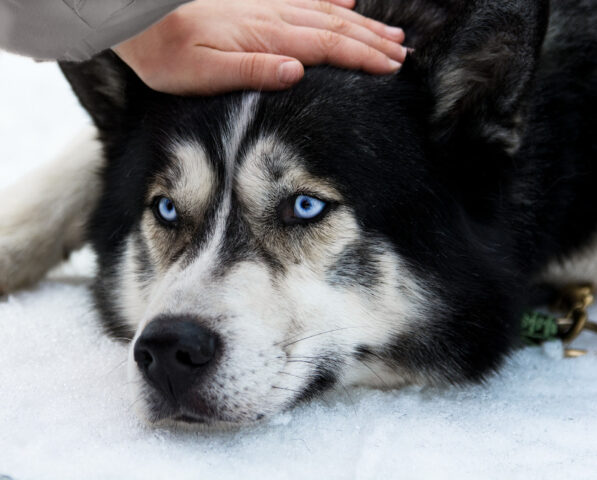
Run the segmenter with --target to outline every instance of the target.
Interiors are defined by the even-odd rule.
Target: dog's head
[[[132,336],[129,367],[141,411],[148,420],[211,423],[252,421],[286,408],[335,384],[399,385],[406,382],[456,382],[479,378],[496,366],[510,345],[516,305],[508,246],[509,238],[495,220],[505,188],[502,170],[519,144],[524,121],[524,93],[531,79],[545,24],[545,10],[534,0],[511,2],[471,1],[436,2],[364,2],[362,10],[405,28],[417,48],[400,73],[382,78],[325,67],[309,69],[303,81],[290,91],[275,93],[240,93],[211,98],[178,98],[150,91],[109,52],[82,64],[62,64],[66,75],[98,127],[106,150],[105,189],[89,231],[101,263],[96,295],[107,326],[118,335]]]

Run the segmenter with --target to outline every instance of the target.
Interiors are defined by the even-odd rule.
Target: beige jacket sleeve
[[[20,54],[43,60],[68,60],[79,61],[87,59],[98,52],[111,47],[142,31],[188,0],[0,0],[0,48]]]

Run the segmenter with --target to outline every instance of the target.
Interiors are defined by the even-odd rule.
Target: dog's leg
[[[68,147],[66,151],[55,160],[36,170],[2,192],[0,206],[0,295],[39,281],[48,270],[84,244],[86,223],[95,206],[101,191],[101,183],[99,173],[104,161],[96,130],[92,128]]]

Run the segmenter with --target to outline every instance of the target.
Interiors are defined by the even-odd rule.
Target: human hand
[[[356,0],[216,0],[195,0],[182,6],[145,31],[113,48],[120,58],[128,64],[149,87],[167,93],[190,95],[209,95],[242,89],[276,90],[288,88],[299,81],[304,73],[303,65],[331,64],[339,67],[362,70],[375,74],[387,74],[398,70],[406,55],[406,50],[401,44],[405,36],[401,30],[364,17],[351,10]]]

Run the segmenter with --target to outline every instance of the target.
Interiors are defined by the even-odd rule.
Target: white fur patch
[[[68,147],[57,159],[26,176],[19,182],[3,191],[0,219],[0,292],[8,292],[38,281],[52,267],[67,257],[72,251],[81,247],[85,240],[85,229],[88,219],[96,205],[101,191],[101,182],[98,174],[105,161],[95,129],[89,129]]]
[[[545,270],[540,276],[540,280],[555,285],[564,286],[573,283],[584,283],[589,282],[597,284],[597,236],[593,240],[573,254],[565,258],[551,262]]]

